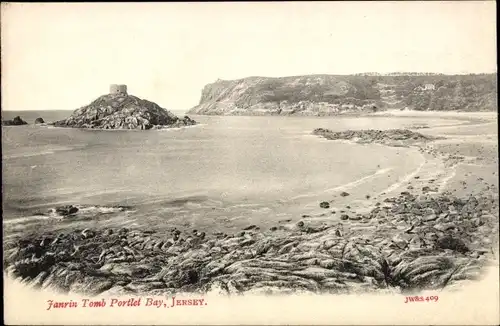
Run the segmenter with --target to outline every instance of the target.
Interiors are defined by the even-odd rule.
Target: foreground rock
[[[193,231],[188,233],[173,229],[169,235],[155,235],[154,231],[122,229],[88,229],[71,232],[26,235],[5,243],[4,256],[4,267],[11,277],[20,278],[39,288],[54,288],[64,292],[75,292],[89,295],[106,294],[159,295],[177,292],[217,292],[225,294],[254,293],[289,293],[298,291],[316,293],[346,293],[388,290],[407,293],[428,289],[438,290],[480,277],[483,266],[487,263],[498,233],[498,202],[490,197],[457,198],[447,194],[435,196],[425,195],[415,196],[406,192],[397,197],[390,198],[367,214],[358,214],[356,219],[343,219],[336,225],[314,226],[302,221],[291,227],[262,232],[255,228],[249,228],[234,235],[219,234],[207,235],[203,232]],[[69,213],[73,206],[67,206],[62,214]]]
[[[2,121],[2,125],[7,126],[14,126],[25,125],[29,124],[26,121],[22,120],[20,116],[17,116],[10,120],[8,120]]]
[[[188,117],[180,118],[155,103],[130,95],[125,92],[118,92],[105,95],[100,97],[88,105],[75,110],[71,116],[66,119],[54,122],[53,125],[59,127],[87,128],[96,129],[131,129],[146,130],[151,129],[174,128],[194,125],[197,123]]]
[[[330,140],[345,140],[354,141],[358,143],[378,143],[393,146],[403,146],[435,140],[437,138],[425,135],[405,129],[375,130],[371,129],[367,130],[351,130],[336,132],[327,129],[319,128],[313,131],[313,135],[318,135]]]

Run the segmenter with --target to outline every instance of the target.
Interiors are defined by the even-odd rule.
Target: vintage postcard
[[[499,205],[496,36],[496,3],[492,1],[433,1],[339,2],[1,3],[2,112],[2,187],[4,322],[10,325],[499,325]]]

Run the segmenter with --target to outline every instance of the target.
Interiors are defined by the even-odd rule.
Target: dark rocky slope
[[[189,114],[212,115],[294,115],[317,116],[359,113],[367,113],[387,109],[444,110],[467,111],[497,111],[497,93],[496,74],[464,75],[414,74],[398,74],[396,75],[314,75],[274,78],[262,77],[250,77],[237,80],[219,80],[204,87],[199,104],[190,110]]]
[[[142,130],[168,128],[187,126],[196,124],[196,122],[188,117],[180,118],[155,103],[127,94],[108,94],[100,97],[88,105],[75,110],[71,116],[66,119],[54,122],[53,125],[59,127],[87,128],[104,129],[137,129]]]

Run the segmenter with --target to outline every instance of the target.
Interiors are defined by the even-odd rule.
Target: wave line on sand
[[[423,162],[417,169],[410,173],[406,175],[378,194],[380,195],[384,193],[388,193],[400,187],[403,183],[407,182],[419,173],[424,165],[427,163],[425,162]]]
[[[81,149],[85,147],[86,146],[78,145],[74,145],[72,146],[58,146],[42,151],[36,152],[22,153],[4,154],[3,157],[5,159],[10,159],[21,158],[37,156],[50,155],[57,153],[57,152],[70,151]]]
[[[392,168],[383,168],[385,169],[380,169],[378,170],[374,173],[370,175],[366,176],[354,181],[332,188],[327,189],[323,191],[315,193],[312,193],[296,196],[290,199],[294,200],[303,198],[316,197],[320,195],[324,195],[326,193],[342,191],[358,186],[377,176],[382,174],[386,174],[390,171],[394,169]]]
[[[449,181],[455,177],[456,175],[456,167],[454,167],[448,175],[441,180],[441,184],[439,186],[439,191],[440,193],[444,191],[445,188]]]
[[[4,219],[3,224],[22,224],[27,223],[32,221],[43,220],[47,220],[52,218],[54,217],[38,215],[36,216],[32,216],[22,217],[11,219],[5,220]]]
[[[48,155],[54,154],[56,152],[53,150],[49,150],[51,151],[46,151],[35,153],[24,153],[16,154],[6,155],[2,158],[6,159],[9,159],[20,158],[37,156]]]

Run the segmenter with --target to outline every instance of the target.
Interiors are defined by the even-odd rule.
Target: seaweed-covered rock
[[[323,208],[327,209],[330,208],[330,204],[327,202],[325,201],[320,203],[320,207]]]
[[[436,246],[441,249],[448,249],[456,251],[461,253],[465,253],[469,251],[469,249],[462,239],[454,237],[450,235],[446,235],[444,236],[439,238],[436,242]]]
[[[351,130],[336,132],[322,128],[318,128],[313,131],[313,134],[319,136],[323,137],[329,140],[348,140],[355,141],[359,143],[379,143],[393,146],[397,146],[411,144],[418,142],[425,142],[434,140],[438,138],[425,135],[405,129],[376,130],[372,129],[364,130]]]
[[[57,215],[66,216],[71,215],[76,213],[80,210],[78,208],[72,205],[67,205],[69,206],[65,206],[57,207],[55,209],[55,213],[59,214]]]

